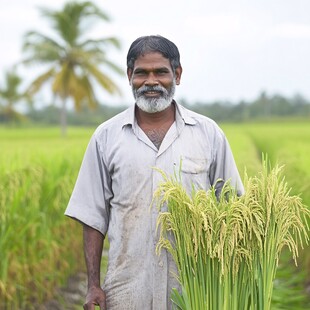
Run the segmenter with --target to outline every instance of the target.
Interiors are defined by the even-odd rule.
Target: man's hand
[[[95,310],[95,306],[99,304],[100,310],[107,310],[106,303],[106,295],[104,291],[99,287],[91,287],[88,291],[85,304],[83,306],[84,310]]]

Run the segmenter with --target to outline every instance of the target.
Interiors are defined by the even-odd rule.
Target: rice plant
[[[83,146],[87,143],[87,139],[82,145],[80,137],[76,143],[68,138],[66,144],[47,129],[39,131],[32,131],[30,135],[20,139],[1,139],[0,144],[1,152],[0,179],[0,309],[39,309],[45,301],[55,295],[55,290],[64,284],[70,274],[84,269],[84,258],[81,252],[82,246],[81,229],[79,224],[69,220],[63,214],[71,193],[75,181],[83,151]],[[36,133],[39,137],[33,138],[32,133]],[[72,145],[77,145],[73,150]],[[20,149],[21,153],[16,152]]]
[[[282,167],[271,168],[265,160],[263,164],[262,172],[253,177],[245,176],[244,183],[246,191],[240,198],[227,182],[218,199],[214,187],[207,191],[193,190],[190,196],[182,185],[181,177],[174,176],[170,177],[160,170],[164,180],[153,195],[161,211],[158,218],[158,226],[160,238],[157,247],[157,252],[164,248],[170,252],[178,268],[178,277],[181,287],[181,292],[174,288],[171,297],[176,309],[191,310],[235,310],[239,309],[262,310],[269,310],[271,306],[274,282],[279,261],[279,257],[283,247],[288,247],[295,262],[298,255],[298,247],[308,242],[308,229],[306,220],[310,215],[310,211],[302,202],[301,198],[292,194],[282,174]]]

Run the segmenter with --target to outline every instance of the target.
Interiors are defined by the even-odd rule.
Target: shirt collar
[[[135,118],[135,105],[133,105],[123,112],[125,113],[124,116],[122,120],[122,127],[129,125],[133,126],[136,121]]]
[[[196,124],[196,120],[190,115],[189,110],[188,110],[181,105],[178,104],[174,101],[176,108],[176,121],[181,120],[183,120],[185,124],[190,125],[194,125]]]

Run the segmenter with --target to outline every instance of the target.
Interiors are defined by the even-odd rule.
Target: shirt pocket
[[[183,186],[185,186],[187,193],[190,194],[194,188],[196,190],[202,189],[205,190],[209,189],[210,185],[210,181],[208,177],[209,163],[208,158],[188,157],[182,157],[181,168],[182,178],[181,176]]]
[[[183,157],[182,159],[181,166],[181,170],[183,173],[190,174],[198,174],[202,173],[207,172],[208,168],[208,160],[205,158],[184,157]]]

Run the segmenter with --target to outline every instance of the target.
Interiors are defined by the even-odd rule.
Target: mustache
[[[139,96],[143,95],[147,92],[156,91],[154,92],[159,92],[167,96],[168,92],[164,87],[158,85],[154,86],[147,86],[145,85],[136,90],[136,95]]]

